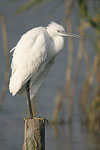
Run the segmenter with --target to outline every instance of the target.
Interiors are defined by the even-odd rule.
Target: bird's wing
[[[31,77],[35,75],[38,70],[39,70],[44,63],[44,67],[45,66],[48,56],[47,58],[48,41],[46,41],[47,39],[44,34],[39,34],[39,35],[34,38],[35,39],[31,38],[27,37],[27,36],[22,38],[17,45],[15,50],[13,54],[12,65],[11,63],[12,72],[12,76],[11,74],[9,89],[10,87],[10,91],[14,96],[21,88]],[[45,68],[42,68],[42,72],[44,69]]]
[[[38,78],[34,81],[34,76],[31,80],[30,89],[30,98],[32,99],[36,94],[44,80],[52,64],[53,63],[49,63],[46,68],[45,71],[40,74]]]
[[[11,54],[15,49],[17,47],[13,47],[10,51]]]

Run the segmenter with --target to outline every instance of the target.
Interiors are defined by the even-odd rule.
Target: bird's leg
[[[30,118],[32,119],[33,118],[33,114],[32,109],[30,97],[30,80],[29,80],[26,85],[26,91],[28,100],[29,108]]]
[[[26,85],[26,90],[27,96],[29,107],[30,118],[32,119],[34,117],[35,118],[39,118],[37,119],[43,120],[48,123],[49,121],[47,119],[35,116],[33,116],[32,106],[31,106],[30,93],[30,80],[29,80]]]

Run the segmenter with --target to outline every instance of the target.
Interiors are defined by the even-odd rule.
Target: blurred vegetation
[[[65,16],[64,20],[66,24],[68,32],[72,32],[73,27],[72,24],[72,18],[71,16],[76,6],[78,9],[79,20],[79,24],[77,30],[81,36],[85,38],[80,39],[78,45],[77,49],[78,49],[76,61],[74,66],[75,70],[73,74],[72,75],[73,69],[73,59],[74,45],[73,40],[70,36],[68,39],[67,60],[66,72],[65,79],[65,83],[64,87],[59,90],[58,90],[56,98],[56,105],[52,118],[52,123],[64,123],[64,118],[66,121],[66,116],[68,116],[67,120],[68,119],[71,123],[73,116],[74,104],[76,103],[75,98],[79,81],[79,76],[81,68],[82,61],[84,61],[86,68],[85,70],[84,81],[80,90],[79,97],[78,96],[79,110],[86,115],[84,120],[90,129],[95,131],[99,131],[100,127],[100,6],[100,0],[95,1],[95,9],[93,9],[94,2],[92,1],[90,6],[90,1],[88,0],[66,0],[64,1],[65,5]],[[15,12],[13,13],[18,14],[28,10],[44,2],[48,2],[45,0],[28,0]],[[90,64],[89,66],[90,61],[87,50],[86,51],[85,43],[89,38],[95,50],[95,56],[91,66]],[[88,36],[86,33],[88,30],[86,29],[93,29],[94,33]],[[63,115],[62,110],[65,109],[66,114]],[[18,0],[9,0],[12,2],[16,2],[20,0]],[[95,86],[94,85],[94,81],[96,84],[95,89],[91,87]],[[92,7],[92,12],[90,8],[90,7]]]
[[[72,121],[73,115],[73,111],[75,102],[74,102],[77,86],[78,84],[79,74],[81,66],[82,59],[83,59],[85,63],[87,68],[84,83],[83,83],[81,91],[79,98],[79,105],[81,109],[82,113],[84,113],[85,117],[84,118],[84,123],[85,121],[87,126],[88,124],[89,129],[96,131],[99,131],[100,127],[100,7],[97,7],[100,5],[100,1],[98,0],[97,4],[95,5],[96,9],[91,11],[89,4],[90,4],[89,1],[85,0],[80,0],[76,1],[73,0],[69,1],[65,1],[66,5],[66,23],[68,31],[68,32],[72,32],[72,22],[71,15],[73,9],[74,9],[76,2],[77,4],[79,9],[80,19],[80,24],[78,28],[79,31],[81,36],[84,37],[84,38],[79,40],[79,47],[77,55],[76,65],[75,66],[76,70],[73,76],[73,78],[71,78],[72,74],[73,62],[73,53],[74,47],[73,43],[72,38],[68,38],[68,64],[66,70],[66,82],[64,90],[64,92],[60,92],[60,96],[61,100],[58,99],[56,106],[57,111],[56,112],[59,112],[64,103],[65,104],[63,100],[66,100],[67,104],[67,108],[69,113],[69,121]],[[89,59],[88,54],[85,48],[85,39],[87,29],[91,29],[91,27],[94,31],[94,35],[89,35],[86,39],[90,37],[91,41],[91,46],[92,44],[95,49],[95,56],[91,68],[88,68],[89,66]],[[97,87],[95,87],[95,90],[91,88],[94,84],[95,81],[97,83]],[[55,123],[59,117],[56,113],[56,116]],[[93,3],[91,3],[92,8],[93,7]],[[54,115],[55,117],[55,113],[54,112]],[[59,108],[57,107],[60,106]],[[83,122],[83,117],[82,120]]]
[[[86,122],[88,122],[88,125],[90,129],[96,130],[96,131],[100,129],[100,107],[100,73],[100,55],[100,7],[98,7],[100,5],[100,1],[98,0],[97,6],[97,8],[93,14],[91,14],[91,12],[89,8],[88,2],[85,0],[79,0],[78,3],[79,3],[81,18],[81,20],[85,21],[89,26],[89,27],[94,29],[96,37],[96,41],[95,42],[95,37],[94,35],[94,40],[96,56],[95,56],[93,65],[92,66],[91,70],[88,74],[87,78],[85,79],[85,83],[83,87],[83,93],[85,93],[81,95],[80,104],[81,104],[81,108],[84,109],[84,110],[86,114]],[[92,94],[91,87],[93,83],[93,81],[96,76],[96,81],[98,85],[98,86],[94,95],[93,96]],[[93,44],[92,40],[91,43],[92,44]],[[90,96],[92,95],[92,97]]]
[[[9,79],[10,71],[10,64],[9,57],[8,42],[7,34],[6,23],[6,18],[4,14],[2,13],[0,13],[1,28],[2,34],[3,46],[3,50],[5,62],[5,70],[4,81],[4,85],[3,83],[0,95],[0,107],[1,107],[6,95],[6,94],[8,90]]]
[[[22,5],[22,7],[21,7],[17,10],[16,10],[15,14],[18,14],[28,10],[31,8],[33,8],[33,7],[38,5],[44,2],[45,1],[47,0],[28,0],[27,2]]]

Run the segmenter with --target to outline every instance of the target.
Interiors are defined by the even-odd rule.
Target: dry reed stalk
[[[10,62],[9,64],[9,58],[8,43],[7,34],[6,25],[6,21],[5,16],[1,13],[0,12],[1,24],[2,33],[3,41],[4,54],[5,60],[5,79],[4,83],[2,87],[0,98],[0,107],[2,104],[8,89],[9,77],[10,73],[9,68],[10,64],[9,66]]]
[[[81,94],[79,99],[81,102],[82,107],[84,108],[88,99],[89,91],[89,89],[93,82],[94,78],[95,74],[96,75],[98,68],[98,66],[100,59],[98,55],[96,55],[94,59],[94,61],[92,67],[87,76],[84,83]]]
[[[74,100],[76,88],[78,80],[80,69],[81,62],[83,57],[84,49],[84,38],[81,38],[79,42],[79,46],[78,50],[77,61],[75,68],[76,68],[75,71],[75,72],[72,82],[73,86],[72,87],[70,99],[70,105],[69,103],[70,108],[68,108],[72,110],[72,106],[74,105],[72,105]],[[83,24],[81,22],[80,28],[79,32],[80,30],[80,36],[83,37],[84,37],[85,31],[85,27],[81,25]],[[72,111],[70,115],[69,113],[69,117],[71,117],[72,113]]]
[[[56,108],[54,110],[52,120],[51,122],[55,124],[57,123],[57,119],[58,119],[59,112],[62,106],[62,102],[63,98],[62,92],[63,91],[59,90],[56,97]]]
[[[72,72],[73,60],[73,51],[74,49],[73,44],[73,40],[71,36],[69,39],[68,37],[68,59],[67,57],[68,62],[66,72],[66,91],[67,95],[70,95],[70,90],[72,95],[72,92],[70,88],[71,88],[71,79],[72,81],[71,76]],[[67,28],[68,32],[72,33],[72,28],[71,13],[72,7],[75,2],[76,1],[70,0],[72,1],[69,0],[69,3],[66,3],[67,7],[66,5],[66,20]],[[69,113],[71,117],[72,115],[72,105],[73,105],[72,101],[69,101],[69,108],[70,106]],[[67,0],[66,2],[68,2]]]
[[[66,90],[67,94],[70,90],[71,78],[72,69],[73,61],[73,48],[74,50],[73,46],[73,42],[72,37],[70,37],[66,40],[68,40],[68,56],[67,60],[68,60],[66,72],[66,85],[67,83],[66,88],[67,92]],[[68,4],[66,0],[66,19],[67,31],[71,33],[72,33],[72,25],[71,18],[70,13],[71,15],[71,10],[73,3],[73,1],[70,1]]]
[[[59,96],[57,100],[56,107],[53,113],[52,121],[53,123],[57,123],[57,118],[58,120],[59,113],[63,104],[63,100],[65,99],[67,95],[70,90],[71,77],[72,67],[72,62],[73,48],[73,44],[71,36],[69,39],[68,37],[68,65],[66,69],[66,81],[65,85],[64,90],[62,93],[60,90]],[[70,16],[73,5],[75,1],[73,0],[69,0],[69,1],[67,0],[66,3],[66,18],[67,28],[68,32],[72,32],[72,25]]]
[[[100,99],[100,71],[99,66],[98,64],[98,68],[96,76],[98,84],[97,93],[96,91],[96,96],[94,97],[99,97]],[[100,30],[96,30],[96,34],[98,38],[97,44],[97,48],[99,53],[98,54],[99,60],[100,62]],[[99,20],[97,21],[100,21],[100,17],[99,15]],[[99,62],[97,63],[99,64]]]

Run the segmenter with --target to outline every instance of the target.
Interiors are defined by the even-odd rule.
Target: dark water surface
[[[9,50],[15,46],[21,35],[30,29],[34,27],[42,25],[45,26],[51,21],[56,21],[63,25],[65,16],[64,11],[64,2],[58,7],[57,3],[59,2],[58,0],[52,1],[44,4],[36,9],[25,12],[17,16],[13,17],[12,18],[12,14],[25,0],[13,3],[9,3],[9,1],[5,0],[0,0],[0,12],[2,12],[6,15],[7,21],[8,40],[9,44]],[[27,116],[27,107],[26,98],[18,96],[12,97],[8,92],[2,108],[0,112],[0,150],[21,150],[22,148],[24,137],[24,123],[23,118]],[[76,111],[74,119],[71,125],[68,124],[64,125],[60,125],[56,127],[50,126],[51,125],[46,126],[46,149],[49,150],[100,150],[100,143],[99,138],[94,135],[86,130],[81,124],[78,116]],[[65,76],[67,60],[66,61],[67,55],[67,39],[65,39],[65,45],[64,49],[60,55],[56,59],[55,63],[49,73],[37,97],[36,106],[38,114],[47,118],[51,120],[52,113],[55,107],[54,98],[59,87],[63,87],[65,80]],[[0,85],[2,85],[4,77],[4,59],[2,50],[2,46],[1,29],[0,30],[0,50],[1,48],[0,55]],[[77,33],[77,21],[76,17],[77,11],[73,11],[75,12],[71,14],[74,22],[73,29],[74,32]],[[75,43],[74,58],[74,62],[77,51],[77,45],[78,41],[76,38]],[[91,49],[91,59],[95,56]],[[81,74],[80,81],[80,86],[83,75],[83,74]],[[80,70],[84,70],[83,66]],[[54,11],[55,7],[57,9]],[[11,54],[10,57],[11,59]]]

